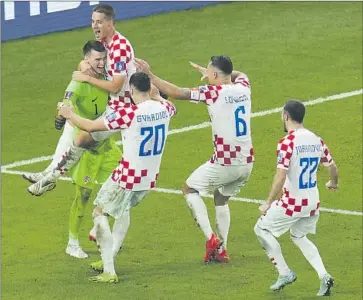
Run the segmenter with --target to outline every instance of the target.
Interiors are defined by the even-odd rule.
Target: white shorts
[[[218,164],[213,164],[209,162],[209,161],[197,168],[189,177],[185,183],[191,188],[198,191],[201,195],[205,196],[212,193],[217,189],[218,189],[221,194],[225,196],[233,196],[239,193],[240,190],[245,184],[248,180],[253,168],[253,164],[250,164],[238,166],[222,166]]]
[[[271,205],[265,216],[261,216],[258,221],[256,225],[262,229],[270,231],[275,237],[278,237],[290,230],[290,234],[296,237],[301,237],[309,233],[314,234],[316,233],[316,227],[319,217],[318,211],[314,216],[306,216],[302,217],[297,214],[289,216],[285,214],[286,209],[280,206],[276,205],[277,201],[274,201]]]
[[[115,218],[116,219],[121,218],[124,212],[139,204],[141,202],[148,192],[149,191],[132,191],[121,188],[119,184],[113,181],[110,176],[107,180],[102,186],[98,193],[96,198],[93,203],[95,205],[102,208],[103,212]]]

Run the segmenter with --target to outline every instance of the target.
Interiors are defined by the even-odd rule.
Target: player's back
[[[295,199],[304,206],[315,206],[318,201],[319,203],[319,192],[317,186],[317,174],[318,166],[321,160],[325,156],[324,151],[324,144],[321,139],[312,132],[304,128],[301,128],[296,130],[292,131],[279,142],[279,147],[281,156],[278,159],[290,159],[286,181],[284,186],[285,190],[285,194],[288,193],[288,198]],[[284,158],[281,150],[288,153]]]
[[[167,101],[163,102],[148,100],[136,105],[132,105],[127,109],[131,122],[128,128],[122,131],[123,145],[123,156],[120,165],[121,171],[120,177],[116,178],[120,181],[121,186],[127,189],[138,190],[146,190],[154,187],[159,171],[166,140],[168,134],[170,118],[175,114],[175,106]]]
[[[93,120],[99,117],[105,110],[107,106],[108,98],[108,93],[105,91],[88,83],[83,82],[71,81],[66,90],[65,99],[65,103],[71,103],[74,108],[76,113],[80,116],[88,119]]]
[[[243,165],[254,161],[250,122],[251,114],[251,91],[247,76],[243,74],[232,84],[223,85],[214,87],[217,91],[217,97],[207,106],[212,124],[212,130],[214,145],[214,161],[220,164],[227,165]]]

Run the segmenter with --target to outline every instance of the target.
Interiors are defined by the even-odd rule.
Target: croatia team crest
[[[86,184],[90,182],[91,180],[92,179],[88,176],[85,176],[84,179],[84,183]]]

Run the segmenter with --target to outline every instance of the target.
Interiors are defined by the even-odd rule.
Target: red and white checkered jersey
[[[135,191],[148,190],[155,187],[156,180],[158,175],[169,127],[170,118],[175,115],[176,111],[175,105],[166,100],[162,102],[148,100],[137,105],[130,104],[126,104],[122,107],[118,106],[114,111],[106,115],[104,120],[106,127],[110,130],[121,129],[121,133],[123,142],[123,155],[119,165],[112,173],[112,180],[119,183],[122,188]]]
[[[251,92],[249,80],[245,74],[241,74],[232,84],[214,85],[205,85],[190,89],[191,93],[191,100],[195,101],[204,102],[207,106],[212,125],[212,137],[214,145],[214,154],[209,162],[224,165],[243,165],[254,162],[254,158],[251,134],[250,117],[251,119]]]
[[[111,108],[122,105],[125,103],[131,103],[129,80],[130,78],[136,71],[134,51],[132,46],[128,39],[122,35],[118,32],[116,32],[113,37],[110,43],[104,43],[108,53],[107,58],[106,69],[107,75],[107,79],[111,81],[114,76],[127,76],[123,87],[118,94],[114,94],[110,93],[109,98],[109,103],[108,103]]]
[[[333,160],[328,148],[322,139],[310,131],[304,128],[301,128],[290,132],[283,138],[279,142],[277,148],[277,168],[288,170],[286,180],[284,186],[284,193],[278,204],[286,209],[286,214],[291,216],[298,213],[307,216],[316,214],[320,204],[319,197],[319,193],[317,185],[317,172],[319,163],[328,166],[332,164]]]

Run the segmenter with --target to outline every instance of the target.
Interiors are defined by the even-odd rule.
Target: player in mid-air
[[[96,207],[93,212],[94,222],[96,227],[97,237],[100,246],[102,261],[97,267],[104,272],[89,279],[98,282],[119,282],[114,267],[114,257],[112,252],[113,240],[107,216],[115,217],[115,223],[128,210],[139,203],[155,185],[158,175],[168,133],[170,119],[176,112],[176,108],[172,103],[163,99],[158,95],[152,97],[158,101],[152,100],[150,95],[151,85],[149,76],[141,71],[132,75],[130,79],[131,94],[134,104],[116,107],[105,116],[93,121],[82,118],[72,112],[69,106],[61,105],[60,113],[78,127],[88,132],[114,130],[121,131],[124,144],[124,152],[119,165],[112,173],[108,179],[102,186],[94,203]]]
[[[284,129],[288,134],[279,141],[277,148],[277,169],[267,201],[259,207],[262,215],[255,225],[254,230],[263,248],[279,273],[278,280],[269,288],[274,291],[280,290],[297,279],[296,275],[287,265],[282,254],[280,246],[276,238],[290,230],[290,236],[295,245],[300,249],[304,256],[316,271],[321,282],[318,296],[328,296],[334,283],[332,276],[326,270],[317,247],[305,236],[309,233],[315,234],[317,224],[319,217],[320,198],[317,183],[317,170],[320,162],[329,169],[330,179],[326,184],[327,189],[334,191],[338,189],[338,171],[327,146],[322,139],[307,129],[303,127],[303,121],[305,114],[305,106],[301,101],[291,100],[285,104],[282,114]],[[273,200],[280,195],[283,190],[282,197],[277,201]]]
[[[75,198],[70,210],[69,221],[69,241],[66,249],[66,253],[77,258],[87,258],[88,256],[81,248],[79,242],[79,232],[85,209],[92,192],[95,187],[95,183],[103,183],[108,177],[111,171],[117,166],[121,152],[115,143],[113,139],[107,139],[95,145],[87,151],[84,152],[79,162],[72,168],[70,173],[72,179],[75,184],[76,194]],[[76,113],[81,116],[88,119],[93,120],[99,117],[105,111],[108,100],[108,93],[101,89],[86,83],[77,82],[72,80],[66,89],[63,102],[72,105]],[[102,43],[98,41],[88,41],[83,48],[84,59],[91,68],[88,72],[98,79],[104,77],[106,58],[106,50]],[[129,215],[125,214],[124,218],[119,221],[122,224],[115,223],[114,227],[115,243],[116,251],[118,251],[125,236],[129,223]],[[58,119],[55,124],[60,128],[66,123]],[[80,130],[75,129],[75,135]],[[24,178],[31,180],[25,174]],[[67,125],[71,127],[73,131],[72,125]]]
[[[105,46],[107,50],[107,60],[106,64],[107,80],[93,77],[81,71],[75,71],[73,74],[73,80],[81,82],[85,82],[109,92],[109,100],[107,110],[123,105],[131,102],[129,87],[129,78],[136,70],[134,62],[134,50],[129,41],[115,29],[114,24],[115,12],[111,6],[104,4],[100,4],[93,9],[92,20],[92,26],[96,39],[102,42]],[[77,162],[86,148],[94,144],[95,141],[103,140],[114,133],[103,133],[93,135],[94,139],[87,133],[81,131],[74,140],[70,147],[66,150],[61,159],[57,162],[56,167],[52,168],[48,173],[35,183],[28,188],[29,192],[36,195],[41,195],[55,187],[56,180]],[[87,61],[83,61],[82,64],[88,64]]]
[[[231,59],[226,56],[212,56],[206,69],[193,63],[192,65],[203,74],[202,79],[207,78],[210,84],[192,88],[180,88],[158,77],[151,72],[148,63],[136,58],[136,66],[142,71],[149,73],[153,84],[160,90],[175,99],[183,99],[206,103],[212,124],[214,151],[212,158],[193,172],[187,180],[183,190],[186,202],[191,210],[192,214],[205,236],[206,240],[206,253],[204,258],[205,262],[215,261],[225,263],[231,261],[227,252],[227,240],[230,224],[230,212],[228,204],[228,199],[238,193],[240,189],[248,180],[252,171],[254,159],[251,135],[250,119],[251,115],[251,93],[249,80],[245,74],[237,71],[233,71],[233,65]],[[212,231],[206,207],[200,195],[214,193],[214,198],[218,236]]]

